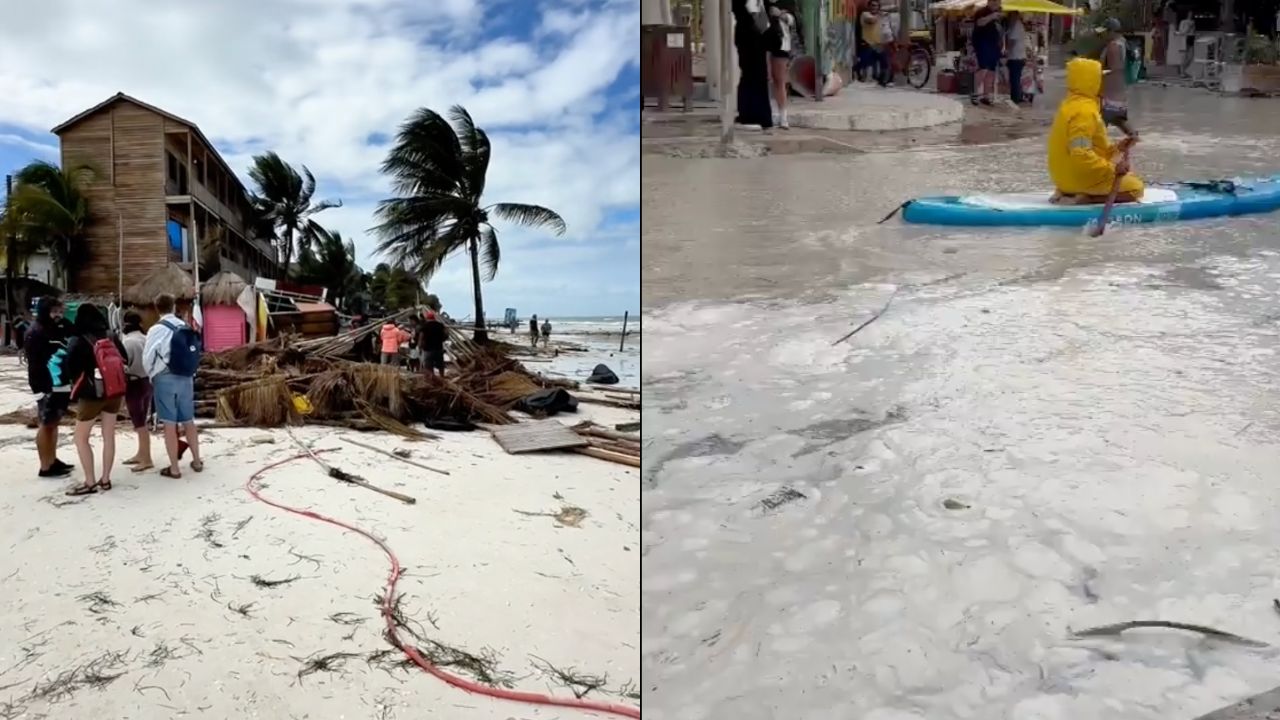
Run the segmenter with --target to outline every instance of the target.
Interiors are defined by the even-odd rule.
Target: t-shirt
[[[984,6],[974,14],[974,27],[972,40],[976,50],[991,50],[998,49],[1001,43],[1001,31],[999,20],[993,20],[985,24],[979,24],[980,19],[996,14],[995,10]]]
[[[443,352],[444,344],[447,337],[447,330],[443,323],[435,320],[425,322],[422,328],[422,343],[421,348],[433,353],[438,353]]]
[[[1027,37],[1025,29],[1020,20],[1016,20],[1010,24],[1006,34],[1007,44],[1007,57],[1011,60],[1026,60],[1027,52]]]
[[[884,41],[881,34],[881,27],[880,18],[874,13],[867,11],[862,13],[860,20],[863,41],[867,44],[873,47],[878,47],[882,45]]]
[[[132,379],[144,378],[148,377],[143,360],[147,337],[140,330],[125,334],[120,340],[125,350],[126,370],[127,376]]]

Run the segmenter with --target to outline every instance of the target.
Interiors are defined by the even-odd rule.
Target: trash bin
[[[1133,84],[1145,76],[1144,58],[1145,38],[1141,36],[1127,36],[1127,53],[1125,69],[1126,83]]]

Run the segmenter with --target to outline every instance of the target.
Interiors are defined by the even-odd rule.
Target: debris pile
[[[621,432],[598,425],[589,421],[576,424],[572,429],[588,441],[589,447],[576,449],[579,453],[633,467],[640,467],[641,438],[638,433]]]
[[[451,329],[455,370],[447,379],[349,359],[356,342],[382,325],[376,323],[335,337],[295,342],[282,338],[207,355],[196,378],[196,415],[230,425],[272,427],[300,423],[335,425],[360,430],[383,430],[407,437],[423,436],[409,425],[415,422],[442,429],[471,429],[475,423],[507,424],[515,421],[508,413],[526,396],[546,388],[577,386],[571,381],[554,380],[532,374],[499,347],[478,345]]]

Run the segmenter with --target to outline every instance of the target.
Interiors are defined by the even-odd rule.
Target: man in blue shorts
[[[991,105],[995,91],[997,71],[1003,51],[1003,31],[1001,25],[1003,17],[1001,0],[988,0],[987,4],[974,14],[974,27],[972,35],[972,42],[977,61],[978,69],[975,76],[974,93],[971,99],[973,104]]]
[[[187,357],[174,357],[175,336],[185,337],[192,332],[189,326],[174,313],[175,297],[165,294],[156,298],[155,305],[161,319],[149,329],[144,350],[144,367],[153,384],[153,399],[157,417],[164,427],[165,444],[169,463],[160,473],[163,477],[181,478],[180,460],[183,451],[189,449],[192,454],[191,468],[196,472],[202,472],[204,468],[200,453],[198,431],[194,421],[194,368],[187,367],[191,362]],[[179,428],[185,433],[186,443],[180,443]],[[198,348],[193,346],[190,350],[198,361]]]

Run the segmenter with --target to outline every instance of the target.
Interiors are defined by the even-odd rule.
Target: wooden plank
[[[500,426],[494,425],[485,425],[500,446],[510,454],[516,454],[539,451],[580,448],[588,446],[588,441],[580,436],[570,428],[554,419],[545,419]]]
[[[586,447],[584,448],[576,448],[574,451],[581,454],[637,468],[641,466],[640,457],[595,447]]]

